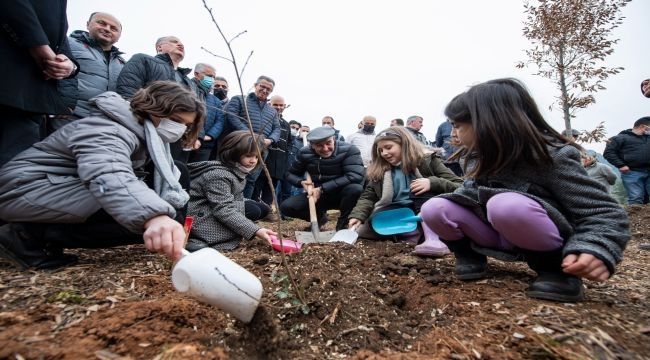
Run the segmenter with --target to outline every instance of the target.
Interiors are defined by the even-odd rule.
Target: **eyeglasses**
[[[377,137],[384,137],[389,136],[400,137],[401,139],[401,135],[397,133],[388,131],[385,131],[378,134]]]

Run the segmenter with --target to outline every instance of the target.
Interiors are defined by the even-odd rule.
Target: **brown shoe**
[[[277,213],[273,212],[269,212],[262,220],[270,222],[275,222],[280,221],[280,217]]]

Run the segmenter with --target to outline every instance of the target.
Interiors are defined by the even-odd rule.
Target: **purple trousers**
[[[429,200],[422,206],[420,214],[425,224],[442,239],[446,241],[454,241],[467,237],[477,244],[483,247],[505,250],[511,250],[515,247],[525,250],[536,251],[551,251],[563,247],[563,240],[557,228],[541,205],[532,199],[517,193],[501,193],[492,197],[486,204],[488,221],[484,222],[467,208],[447,199],[439,198],[433,198]]]

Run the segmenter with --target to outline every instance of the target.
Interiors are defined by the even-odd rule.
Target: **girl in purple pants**
[[[597,181],[588,176],[581,163],[579,146],[562,136],[545,121],[531,96],[521,83],[513,79],[499,79],[476,85],[456,97],[446,106],[445,113],[453,125],[452,136],[459,140],[463,149],[454,156],[463,160],[466,180],[454,193],[440,195],[427,201],[421,208],[421,217],[456,256],[455,274],[461,281],[485,277],[488,256],[504,260],[524,260],[538,275],[525,292],[530,297],[558,301],[579,301],[585,298],[581,278],[598,281],[605,281],[612,275],[630,236],[627,214]]]

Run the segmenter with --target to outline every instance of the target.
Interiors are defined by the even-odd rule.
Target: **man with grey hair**
[[[87,31],[76,30],[71,33],[68,39],[70,50],[79,63],[79,72],[76,77],[59,81],[58,88],[66,104],[72,111],[72,115],[60,115],[51,117],[48,121],[48,132],[52,132],[74,120],[88,116],[90,112],[89,100],[97,95],[106,91],[115,91],[118,77],[125,63],[121,55],[124,54],[114,45],[121,38],[122,26],[118,19],[111,14],[100,12],[95,12],[90,15],[87,25]]]
[[[192,69],[179,67],[180,62],[184,59],[185,52],[183,43],[176,36],[166,36],[159,38],[156,42],[155,47],[157,54],[155,57],[145,54],[140,53],[134,55],[125,65],[117,80],[117,93],[121,95],[124,99],[130,100],[137,90],[146,86],[154,81],[163,80],[173,81],[184,85],[192,90],[196,90],[194,85],[187,76]]]
[[[281,130],[278,112],[268,102],[268,97],[273,90],[275,85],[275,81],[269,77],[263,75],[258,77],[254,85],[254,91],[245,96],[239,95],[233,96],[228,102],[225,108],[225,116],[227,124],[233,127],[233,130],[249,130],[249,120],[245,110],[247,109],[250,116],[250,124],[254,133],[262,135],[266,138],[264,141],[267,148],[279,141]],[[248,174],[244,194],[244,198],[251,198],[255,185],[257,179],[262,169],[258,169]]]
[[[206,107],[206,117],[203,128],[199,133],[199,138],[201,142],[201,147],[190,152],[188,162],[208,161],[211,153],[215,146],[216,140],[221,134],[224,128],[224,118],[221,101],[211,93],[216,77],[216,70],[212,65],[204,63],[199,63],[195,65],[194,76],[191,80],[194,84],[198,98],[203,101]]]
[[[405,126],[417,140],[426,146],[430,146],[431,144],[426,138],[426,136],[420,131],[423,126],[423,118],[418,115],[412,115],[407,118],[407,122]]]
[[[157,55],[155,56],[139,53],[134,55],[124,66],[117,80],[116,92],[126,100],[130,100],[137,91],[155,81],[162,80],[173,81],[183,85],[192,90],[197,91],[196,85],[187,76],[192,69],[179,67],[180,62],[184,59],[185,52],[183,43],[176,36],[166,36],[158,39],[155,44]],[[194,150],[199,148],[201,144],[198,139],[192,149],[184,149],[180,141],[170,144],[173,158],[187,164],[189,156],[189,150]]]

